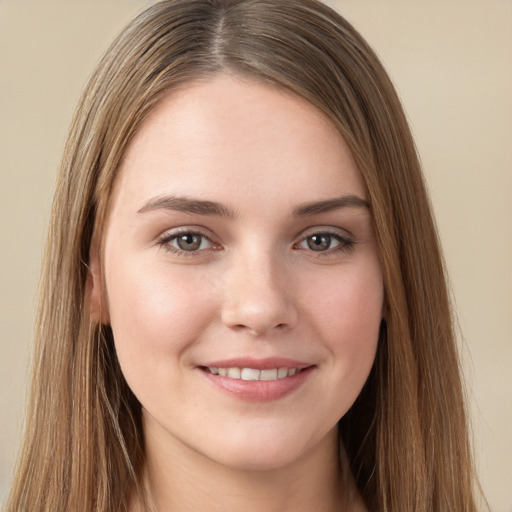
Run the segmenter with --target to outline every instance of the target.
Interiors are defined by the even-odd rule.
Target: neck
[[[145,478],[150,511],[158,512],[209,510],[213,512],[219,511],[240,510],[247,512],[279,512],[291,510],[295,512],[309,512],[313,510],[320,512],[335,512],[360,510],[351,497],[355,495],[352,481],[341,468],[338,447],[337,433],[334,429],[319,446],[299,459],[281,467],[264,470],[256,470],[227,467],[203,456],[185,445],[172,442],[163,447],[157,438],[146,436],[146,448],[147,460]],[[140,510],[138,505],[134,510]]]

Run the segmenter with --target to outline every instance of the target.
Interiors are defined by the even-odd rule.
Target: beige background
[[[399,90],[414,130],[435,207],[453,287],[461,330],[461,344],[470,392],[476,449],[482,482],[493,512],[512,511],[512,229],[512,2],[508,0],[379,0],[332,1],[360,30],[380,54]],[[87,77],[113,35],[148,2],[132,0],[0,0],[0,414],[0,502],[6,495],[20,432],[39,266],[56,170],[71,112]]]

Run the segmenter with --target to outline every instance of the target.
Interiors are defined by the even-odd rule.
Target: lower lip
[[[297,390],[309,377],[315,367],[311,366],[292,376],[279,379],[266,381],[258,380],[248,381],[240,379],[235,379],[212,374],[207,369],[201,369],[202,372],[213,385],[225,392],[243,400],[257,402],[265,402],[277,400]]]

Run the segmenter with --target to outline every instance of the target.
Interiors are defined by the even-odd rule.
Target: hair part
[[[87,296],[88,264],[93,236],[101,236],[112,191],[127,145],[157,103],[172,90],[219,73],[229,73],[285,89],[306,99],[327,115],[345,139],[364,180],[373,217],[384,279],[386,310],[375,364],[361,395],[339,424],[339,432],[358,488],[370,511],[476,511],[473,489],[474,477],[451,313],[439,243],[412,136],[394,88],[377,57],[354,28],[330,8],[314,0],[166,0],[151,7],[134,20],[111,45],[87,85],[72,122],[60,170],[42,272],[31,397],[23,451],[6,511],[126,511],[131,488],[143,496],[141,477],[145,460],[140,404],[126,384],[118,363],[109,326],[92,321]]]

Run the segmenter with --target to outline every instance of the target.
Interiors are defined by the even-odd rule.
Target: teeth
[[[266,370],[261,370],[260,376],[260,380],[276,380],[278,376],[278,370],[276,369],[270,369]]]
[[[288,369],[286,368],[279,368],[277,377],[279,378],[283,378],[287,377],[288,373]]]
[[[241,379],[244,380],[259,380],[261,372],[259,370],[255,369],[247,368],[243,368],[241,371]]]
[[[241,375],[241,370],[238,368],[228,368],[227,372],[227,376],[234,379],[240,379]]]
[[[278,368],[261,370],[249,368],[236,368],[208,367],[208,369],[213,375],[217,375],[234,379],[239,379],[247,381],[257,381],[255,380],[270,381],[290,377],[300,372],[300,370],[296,368],[288,368],[284,367]]]

